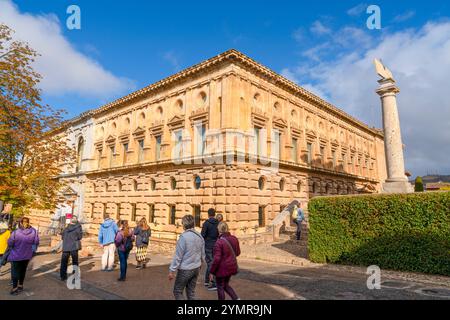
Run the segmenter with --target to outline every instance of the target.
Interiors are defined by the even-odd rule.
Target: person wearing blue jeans
[[[299,207],[297,210],[296,215],[294,215],[294,223],[295,223],[297,227],[296,232],[296,239],[297,241],[300,240],[301,236],[301,232],[302,222],[304,219],[304,214],[303,210]]]
[[[120,276],[117,281],[125,281],[126,277],[127,269],[127,262],[129,254],[133,246],[134,237],[134,233],[130,229],[128,225],[128,221],[123,219],[120,223],[120,229],[115,238],[115,244],[118,250],[119,259],[120,263]]]

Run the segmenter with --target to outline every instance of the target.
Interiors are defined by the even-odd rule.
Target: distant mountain
[[[450,175],[429,175],[422,177],[422,179],[424,184],[429,183],[445,182],[450,183]]]

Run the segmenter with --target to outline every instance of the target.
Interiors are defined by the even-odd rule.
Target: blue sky
[[[361,1],[141,1],[71,0],[41,1],[0,0],[0,20],[13,25],[20,37],[35,45],[44,56],[56,55],[40,63],[38,70],[44,75],[43,92],[44,102],[68,110],[68,117],[76,116],[83,111],[94,108],[231,48],[237,49],[272,69],[297,82],[370,125],[381,127],[381,115],[378,98],[374,93],[377,78],[370,63],[371,55],[379,55],[398,76],[400,89],[404,88],[398,100],[406,146],[407,167],[415,173],[439,172],[450,174],[450,166],[446,160],[450,151],[450,121],[442,120],[442,115],[450,116],[450,108],[444,87],[437,99],[435,91],[424,88],[423,101],[419,101],[413,96],[417,91],[415,79],[419,78],[415,65],[437,65],[436,70],[429,70],[429,81],[441,87],[447,78],[439,75],[442,70],[450,74],[450,62],[445,57],[450,51],[448,30],[450,17],[450,7],[446,1],[379,1],[372,3]],[[381,7],[382,30],[369,30],[366,26],[367,14],[366,9],[371,3]],[[67,6],[77,4],[81,10],[81,30],[66,29]],[[441,124],[425,137],[414,130],[417,125],[433,126],[437,120]],[[436,110],[429,109],[426,117],[411,116],[413,110],[422,111],[436,104]],[[434,61],[430,57],[437,53],[440,58]],[[424,147],[428,140],[434,148]],[[435,156],[429,156],[432,149]]]

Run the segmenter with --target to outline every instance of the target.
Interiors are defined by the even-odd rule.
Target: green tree
[[[41,103],[41,92],[38,86],[41,76],[33,70],[32,64],[38,55],[28,44],[13,39],[13,31],[4,24],[0,24],[0,199],[13,204],[13,213],[24,213],[26,209],[31,207],[48,208],[55,204],[57,193],[61,187],[59,180],[54,178],[61,172],[61,166],[69,161],[73,156],[73,151],[67,145],[61,134],[55,134],[62,127],[63,112]]]
[[[415,183],[415,192],[424,192],[424,187],[422,179],[422,177],[418,176],[417,178],[416,176]]]

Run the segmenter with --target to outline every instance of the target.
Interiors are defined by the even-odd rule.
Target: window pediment
[[[135,138],[140,138],[144,136],[145,134],[145,129],[141,128],[142,127],[137,127],[133,132],[134,139]]]
[[[174,129],[179,129],[184,127],[184,125],[185,119],[177,115],[176,115],[171,119],[170,119],[167,125],[173,130]]]
[[[282,131],[283,130],[286,128],[287,128],[287,121],[286,121],[283,119],[278,117],[274,117],[273,121],[273,125],[275,129],[276,128]]]
[[[114,144],[116,141],[116,137],[111,135],[105,140],[106,143],[110,145],[110,144]]]
[[[149,128],[149,130],[151,134],[156,135],[160,134],[163,132],[164,124],[164,120],[158,120],[154,122],[153,122]]]
[[[201,108],[192,112],[190,117],[189,118],[191,122],[191,125],[194,125],[194,123],[199,122],[205,123],[208,122],[209,118],[209,114],[207,109],[205,108]]]

